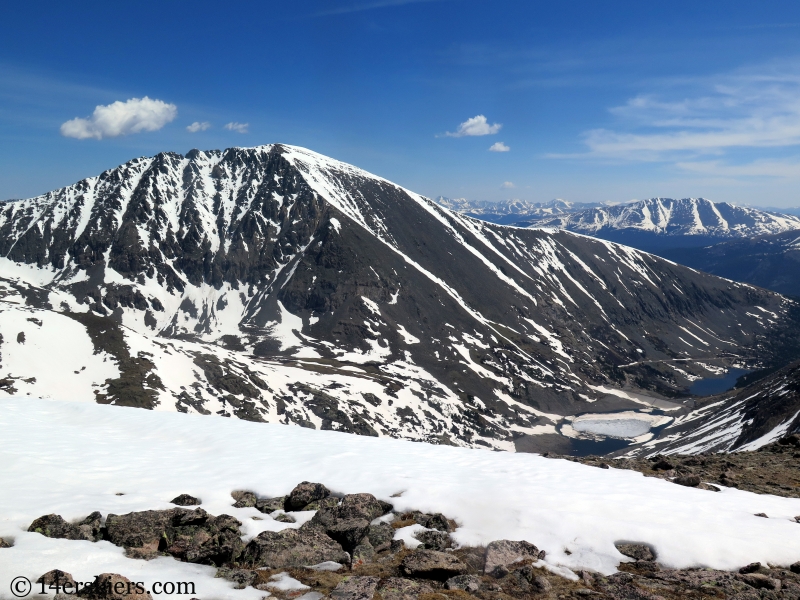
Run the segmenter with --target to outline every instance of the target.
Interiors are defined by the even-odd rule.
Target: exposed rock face
[[[100,530],[102,517],[99,512],[95,512],[76,524],[68,523],[60,515],[52,514],[43,516],[35,520],[30,526],[28,531],[40,533],[46,537],[79,540],[97,541],[101,536]]]
[[[775,357],[774,340],[800,330],[790,301],[776,294],[708,276],[635,250],[571,234],[508,228],[470,219],[359,169],[293,146],[273,145],[137,159],[95,177],[35,199],[0,203],[0,255],[38,270],[30,281],[11,276],[20,269],[0,271],[2,306],[41,321],[7,334],[0,346],[2,357],[25,349],[34,330],[55,330],[68,321],[90,340],[95,350],[80,361],[103,355],[118,372],[88,371],[84,395],[111,404],[210,414],[471,447],[525,448],[524,433],[566,415],[642,407],[637,402],[603,391],[624,388],[653,397],[684,398],[691,378],[708,375],[706,360],[729,364],[745,358],[768,363]],[[0,392],[52,395],[36,368],[2,375]],[[175,386],[164,368],[180,368],[192,385]],[[684,359],[680,372],[670,367],[676,355]],[[687,346],[685,329],[701,340]],[[338,387],[328,385],[335,373]]]
[[[306,527],[299,530],[291,529],[285,529],[279,532],[265,531],[256,536],[246,547],[242,556],[242,562],[254,568],[266,568],[271,569],[297,567],[322,563],[328,561],[343,563],[350,563],[350,556],[342,549],[341,545],[326,535],[322,530],[312,527]]]
[[[165,511],[145,511],[119,515],[109,514],[106,521],[106,538],[114,544],[125,547],[129,556],[139,558],[152,558],[164,551],[183,561],[219,566],[236,559],[241,553],[244,547],[239,530],[241,523],[229,515],[212,516],[202,509],[189,510],[177,508]]]

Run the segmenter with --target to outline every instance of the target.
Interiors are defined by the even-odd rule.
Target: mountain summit
[[[703,274],[633,249],[570,233],[502,227],[457,214],[378,176],[301,148],[278,144],[142,158],[40,197],[0,204],[0,368],[5,392],[208,414],[470,446],[533,449],[543,441],[578,435],[569,424],[576,414],[625,409],[682,409],[689,383],[726,365],[769,363],[779,340],[795,331],[794,303],[777,294]]]

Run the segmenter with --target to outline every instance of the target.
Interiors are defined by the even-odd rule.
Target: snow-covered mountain
[[[574,415],[615,409],[683,411],[680,398],[692,380],[712,374],[709,364],[770,364],[778,334],[799,330],[795,303],[774,293],[709,276],[633,249],[569,233],[504,227],[463,216],[367,172],[298,147],[274,145],[141,158],[42,197],[0,204],[0,389],[9,393],[208,414],[477,447],[537,449],[548,440],[580,435],[566,425]]]
[[[504,224],[514,224],[521,221],[548,218],[581,210],[603,206],[598,203],[579,203],[556,199],[546,202],[533,202],[517,199],[513,199],[495,202],[489,201],[475,201],[462,198],[456,199],[439,196],[435,201],[440,205],[454,211],[486,221]]]
[[[621,205],[592,208],[538,220],[531,226],[563,229],[620,242],[627,242],[638,247],[648,242],[655,243],[657,238],[683,238],[679,243],[688,242],[683,245],[698,245],[729,238],[745,238],[800,229],[800,217],[768,212],[752,208],[736,206],[726,203],[717,203],[701,198],[687,198],[679,200],[664,198],[653,198]],[[660,244],[675,244],[674,240],[662,240]]]

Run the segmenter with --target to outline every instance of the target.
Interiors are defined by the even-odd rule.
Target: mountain
[[[796,362],[740,389],[706,399],[702,406],[681,417],[661,431],[657,438],[629,450],[628,454],[698,454],[704,452],[728,452],[742,450],[753,450],[791,434],[800,432],[800,362]]]
[[[597,207],[548,218],[531,221],[530,225],[539,228],[557,228],[593,236],[650,251],[658,251],[665,248],[702,246],[733,238],[746,238],[800,229],[800,217],[775,213],[723,203],[717,203],[701,198],[687,198],[679,200],[664,198],[654,198],[621,205]]]
[[[455,199],[439,196],[435,201],[440,205],[457,212],[486,221],[502,224],[509,224],[550,217],[601,206],[597,203],[577,203],[556,199],[543,203],[515,199],[496,202],[488,201],[473,201],[461,198]]]
[[[13,394],[207,414],[465,446],[533,450],[575,435],[565,424],[576,415],[619,410],[681,412],[687,410],[688,385],[729,365],[772,366],[800,332],[799,305],[775,293],[720,279],[626,247],[570,233],[505,227],[462,216],[380,177],[301,148],[275,145],[141,157],[96,176],[33,199],[0,203],[0,390]]]
[[[681,248],[665,249],[660,252],[661,256],[702,271],[733,280],[763,287],[784,294],[800,297],[800,278],[797,276],[800,268],[800,231],[789,231],[782,233],[727,241],[701,248]]]

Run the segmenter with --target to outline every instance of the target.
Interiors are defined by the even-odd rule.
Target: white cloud
[[[249,123],[230,122],[225,125],[225,129],[239,133],[248,133],[249,129]]]
[[[675,165],[684,171],[704,175],[722,177],[763,177],[800,178],[800,158],[795,158],[791,160],[758,160],[744,164],[728,164],[720,160],[687,162],[679,162]]]
[[[497,142],[490,146],[489,151],[494,152],[508,152],[510,151],[510,147],[506,145],[502,142]]]
[[[190,125],[186,127],[187,131],[194,133],[208,130],[211,126],[210,122],[199,122],[195,121]]]
[[[516,187],[513,182],[507,181],[501,185],[501,188],[506,189],[513,189]]]
[[[449,137],[480,136],[497,134],[502,127],[502,124],[496,123],[490,125],[484,115],[478,115],[460,124],[455,133],[447,132],[445,135]]]
[[[165,102],[145,96],[140,99],[135,97],[124,102],[118,101],[106,106],[98,105],[90,118],[76,118],[62,124],[60,129],[62,136],[80,139],[94,138],[99,140],[104,138],[121,136],[144,131],[157,131],[177,117],[177,109],[176,105]]]

